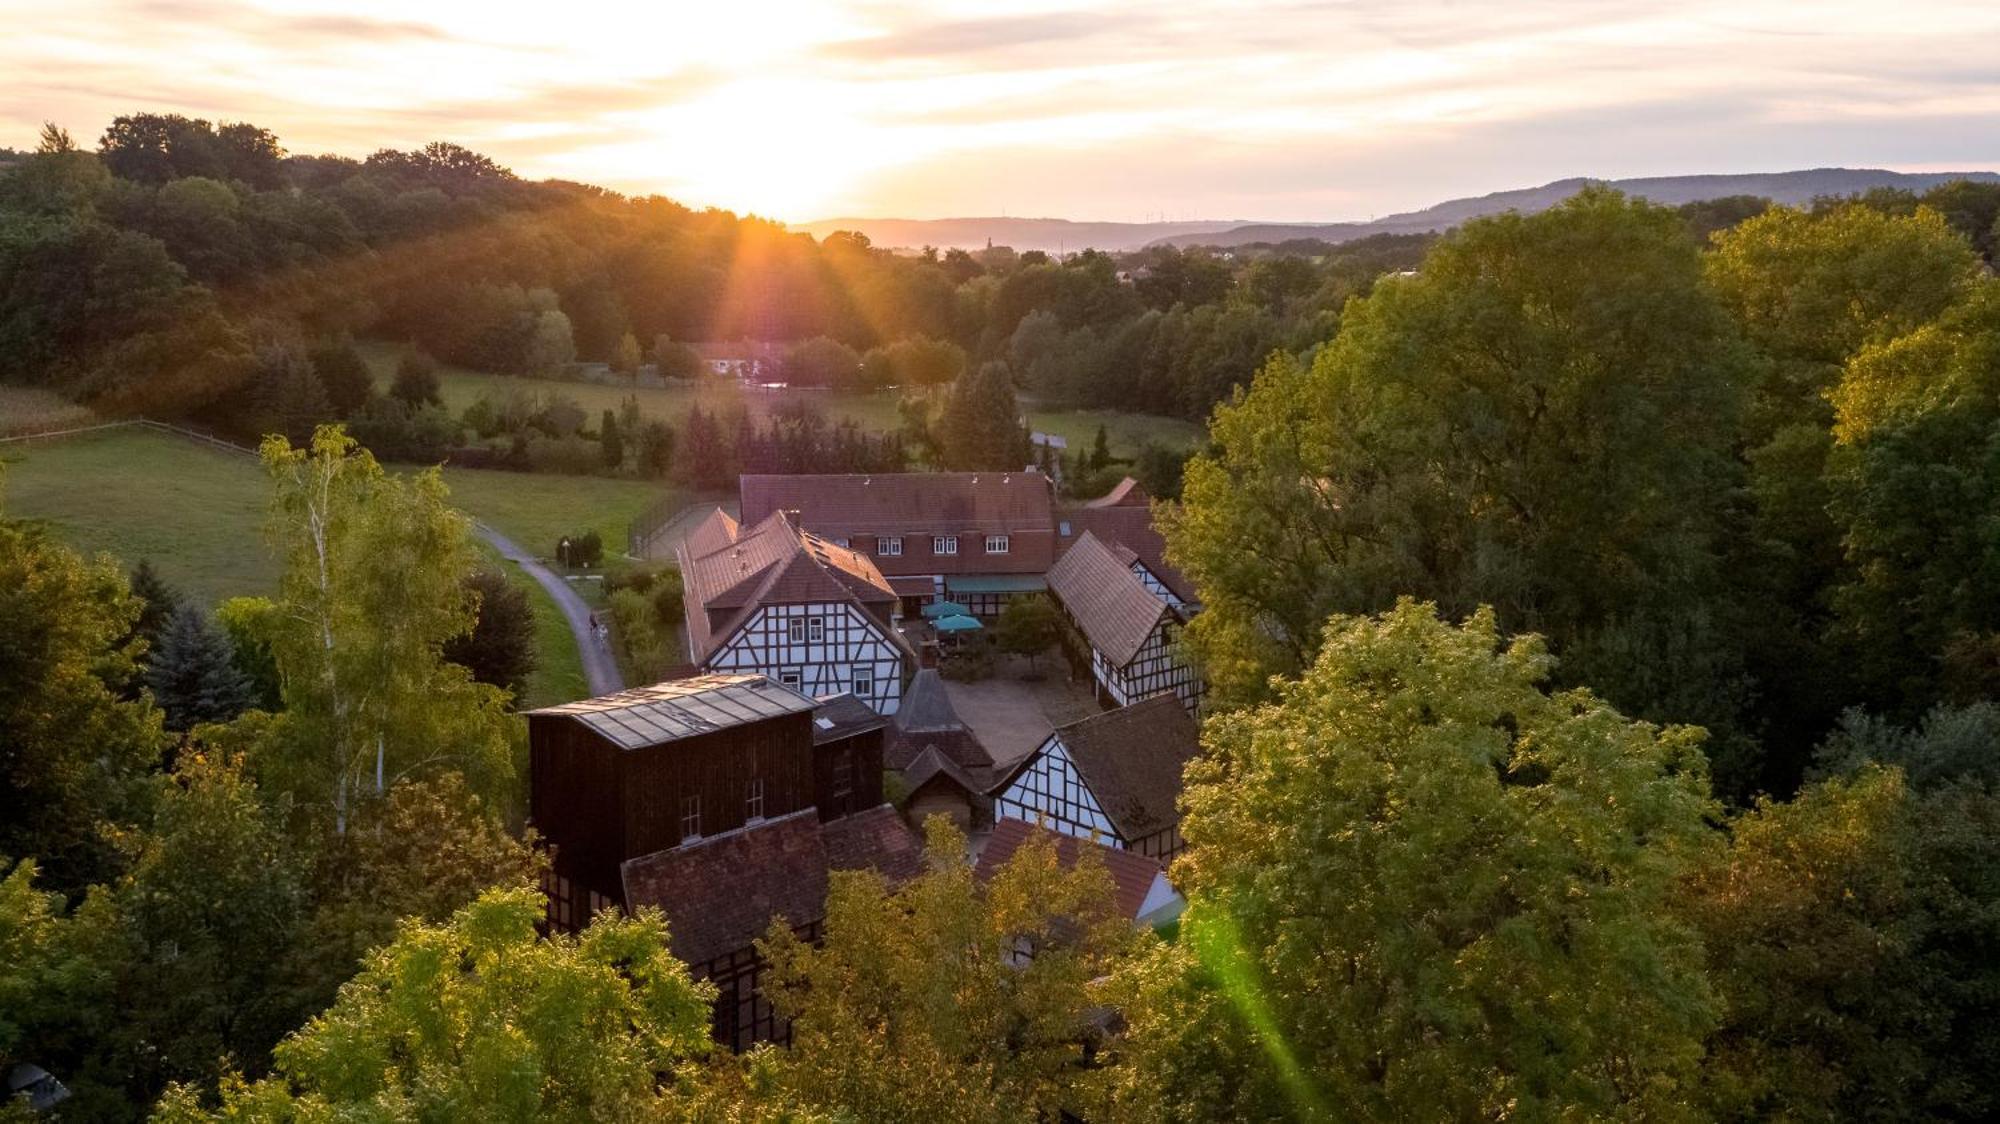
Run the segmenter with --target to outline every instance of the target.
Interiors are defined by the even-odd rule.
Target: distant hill
[[[924,247],[978,249],[990,243],[1022,250],[1073,251],[1088,247],[1114,252],[1135,250],[1151,244],[1230,246],[1309,239],[1338,243],[1382,233],[1419,233],[1445,230],[1469,219],[1512,209],[1530,213],[1550,208],[1593,182],[1607,183],[1629,194],[1670,205],[1735,195],[1756,195],[1787,204],[1804,204],[1819,196],[1855,194],[1879,187],[1896,187],[1918,192],[1958,178],[2000,183],[2000,172],[1902,173],[1878,169],[1826,168],[1772,173],[1690,175],[1598,181],[1578,176],[1535,187],[1451,200],[1419,210],[1365,222],[1302,223],[1255,223],[1225,220],[1151,223],[1083,222],[1049,218],[950,218],[933,220],[838,218],[792,226],[819,239],[837,230],[859,230],[878,246],[909,249]]]
[[[1052,253],[1093,248],[1113,252],[1134,250],[1163,239],[1224,233],[1245,225],[1243,220],[1149,223],[1081,222],[1049,218],[974,217],[927,220],[838,218],[791,226],[818,239],[838,230],[861,231],[877,246],[907,249],[929,246],[974,250],[991,244],[1023,251],[1037,249]]]
[[[1932,173],[1901,173],[1887,170],[1828,168],[1774,173],[1722,174],[1637,178],[1603,181],[1574,177],[1539,186],[1447,201],[1427,208],[1371,221],[1322,224],[1246,224],[1218,233],[1162,234],[1155,242],[1180,246],[1203,245],[1225,247],[1306,239],[1337,243],[1383,233],[1417,233],[1443,231],[1472,218],[1513,210],[1531,213],[1551,208],[1592,183],[1605,183],[1626,193],[1661,204],[1674,205],[1738,195],[1760,196],[1782,204],[1803,204],[1821,196],[1854,194],[1885,186],[1921,192],[1939,184],[1961,179],[2000,183],[2000,173],[1984,171]]]

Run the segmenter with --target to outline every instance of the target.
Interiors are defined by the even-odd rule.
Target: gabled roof
[[[999,532],[1052,531],[1052,485],[1040,472],[1013,472],[765,475],[742,475],[738,482],[743,519],[754,522],[778,511],[796,511],[803,525],[829,535],[944,532],[970,528]]]
[[[897,597],[875,564],[864,555],[802,531],[782,513],[774,513],[754,524],[740,524],[719,508],[690,531],[676,552],[684,588],[685,615],[694,659],[700,662],[730,637],[755,608],[765,605],[811,602],[846,602],[863,606],[892,604]],[[719,626],[713,624],[711,614],[726,613]]]
[[[943,777],[968,794],[985,792],[986,782],[983,775],[976,777],[961,767],[935,744],[926,744],[901,771],[909,792],[914,793],[932,780]]]
[[[1128,665],[1170,609],[1148,589],[1113,548],[1087,531],[1062,556],[1048,574],[1048,586],[1094,647],[1116,666]]]
[[[1014,818],[1002,818],[996,823],[975,864],[975,873],[982,881],[993,878],[1031,838],[1049,838],[1055,843],[1058,861],[1065,869],[1072,868],[1083,853],[1094,853],[1103,862],[1114,885],[1115,904],[1120,916],[1137,920],[1164,869],[1156,860],[1138,853],[1051,831]]]
[[[1178,823],[1179,815],[1176,805],[1186,764],[1200,753],[1198,728],[1179,700],[1168,692],[1058,728],[1052,735],[1062,741],[1074,766],[1122,837],[1131,841]]]
[[[1059,552],[1073,545],[1082,534],[1089,533],[1120,551],[1127,566],[1134,557],[1181,600],[1192,603],[1196,600],[1192,583],[1165,558],[1165,540],[1154,523],[1150,496],[1136,480],[1127,476],[1110,493],[1079,506],[1066,507],[1059,512],[1059,522],[1068,524],[1070,535],[1058,537],[1057,548]]]
[[[669,681],[526,712],[530,715],[571,717],[625,750],[639,749],[759,721],[812,710],[817,705],[811,697],[759,674],[716,674]]]
[[[655,905],[667,915],[672,952],[683,961],[697,965],[751,946],[779,916],[795,927],[822,919],[831,870],[874,869],[895,885],[922,872],[922,843],[889,805],[882,806],[823,825],[812,808],[691,844],[627,860],[620,869],[628,908]]]

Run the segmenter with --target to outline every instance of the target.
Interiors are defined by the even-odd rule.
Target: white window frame
[[[864,696],[872,695],[874,684],[874,676],[872,668],[857,664],[850,669],[850,690],[858,696]]]
[[[939,556],[954,556],[958,554],[958,535],[934,535],[933,540],[933,554]]]
[[[807,642],[812,643],[823,643],[825,639],[826,627],[825,618],[820,616],[807,617]]]
[[[760,776],[750,780],[746,797],[746,820],[754,822],[764,819],[765,791],[764,779]]]
[[[806,642],[806,622],[804,618],[794,617],[787,620],[787,642],[797,644]]]
[[[877,537],[877,555],[885,557],[900,557],[903,552],[903,540],[901,536]]]
[[[681,820],[682,840],[683,844],[701,838],[701,798],[698,793],[683,796],[682,801]]]
[[[780,684],[797,690],[802,688],[802,672],[797,669],[781,669],[778,677]]]
[[[985,540],[985,554],[1005,554],[1009,552],[1010,542],[1010,536],[1005,534],[999,535],[986,535]]]

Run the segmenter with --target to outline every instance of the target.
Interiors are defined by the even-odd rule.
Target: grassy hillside
[[[615,409],[629,396],[636,396],[642,412],[677,425],[693,404],[712,411],[739,406],[761,417],[786,400],[805,400],[818,406],[830,419],[850,418],[867,431],[886,431],[899,427],[897,392],[857,393],[807,390],[745,391],[720,380],[685,387],[635,388],[481,373],[447,366],[439,370],[444,403],[455,415],[483,396],[499,402],[516,395],[562,394],[581,405],[594,420],[605,409]],[[1173,448],[1186,448],[1200,440],[1201,426],[1178,419],[1152,415],[1097,411],[1057,411],[1028,408],[1030,427],[1066,437],[1073,447],[1086,447],[1102,423],[1115,453],[1131,455],[1146,441]],[[358,346],[386,390],[399,352],[394,345],[375,342]]]
[[[275,593],[279,573],[261,535],[269,487],[256,460],[150,430],[126,429],[61,439],[0,446],[5,514],[45,520],[62,540],[86,552],[109,552],[128,567],[146,557],[183,593],[210,604],[231,596]],[[596,526],[612,551],[622,548],[627,520],[663,493],[658,487],[631,481],[449,469],[445,473],[455,504],[537,553],[547,553],[559,535]],[[508,566],[511,576],[528,591],[536,613],[540,666],[524,701],[533,706],[584,696],[581,661],[558,609],[538,585]]]

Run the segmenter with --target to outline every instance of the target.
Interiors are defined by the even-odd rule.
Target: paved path
[[[592,695],[602,695],[624,689],[624,683],[616,662],[606,643],[595,635],[590,623],[592,610],[564,579],[506,537],[487,525],[475,521],[476,530],[505,557],[517,564],[549,592],[567,619],[581,654],[587,685]]]

